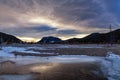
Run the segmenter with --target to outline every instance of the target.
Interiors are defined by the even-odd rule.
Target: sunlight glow
[[[37,17],[33,17],[35,18],[31,18],[31,19],[27,21],[30,23],[41,24],[45,24],[49,25],[53,27],[55,27],[59,26],[59,24],[54,22],[50,19],[49,18]]]
[[[28,42],[37,42],[41,39],[39,38],[26,37],[20,37],[16,36],[23,41]],[[63,37],[59,37],[63,40],[64,40],[72,38],[82,38],[90,34],[78,34],[80,35],[73,36]]]
[[[36,38],[26,37],[17,37],[23,41],[28,42],[37,42],[41,39]]]
[[[47,64],[34,66],[31,68],[29,69],[32,70],[34,72],[45,72],[54,68],[58,66],[60,64],[57,63],[53,63],[55,64]]]
[[[42,24],[40,25],[44,24],[45,26],[45,24],[50,26],[53,27],[60,29],[76,29],[74,24],[70,24],[60,23],[62,22],[58,19],[54,19],[47,17],[49,18],[47,18],[43,16],[44,17],[37,16],[33,16],[35,17],[31,17],[28,21],[28,23],[38,24]],[[84,30],[84,28],[79,28],[82,30]],[[76,26],[77,26],[77,25],[76,24]],[[77,28],[77,30],[78,30],[78,29]]]

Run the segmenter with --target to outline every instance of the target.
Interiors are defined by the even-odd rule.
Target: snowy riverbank
[[[47,57],[35,57],[31,56],[33,57],[28,56],[24,57],[20,56],[16,58],[16,57],[11,53],[15,51],[18,52],[30,53],[37,54],[35,53],[40,54],[42,53],[38,52],[37,52],[30,50],[36,47],[12,47],[8,46],[10,47],[3,47],[0,51],[0,62],[8,61],[8,60],[16,62],[19,65],[24,65],[22,64],[26,65],[36,63],[49,63],[47,62],[52,63],[79,63],[83,62],[81,63],[88,62],[95,62],[99,63],[101,69],[104,74],[104,76],[108,78],[108,80],[119,80],[120,78],[120,67],[119,69],[120,63],[119,65],[120,60],[120,56],[115,54],[111,52],[109,52],[108,51],[107,56],[103,57],[95,56],[79,55],[62,55]],[[52,54],[50,53],[44,53],[47,54]],[[40,48],[38,47],[37,47],[38,49]],[[40,49],[42,49],[41,47]]]

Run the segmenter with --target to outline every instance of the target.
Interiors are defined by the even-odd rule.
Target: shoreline
[[[120,55],[120,45],[118,44],[114,45],[110,47],[103,45],[99,45],[95,44],[89,45],[90,44],[86,45],[81,44],[83,45],[59,45],[54,44],[50,45],[26,45],[25,48],[30,47],[32,48],[26,50],[30,51],[28,50],[33,51],[39,53],[37,54],[33,53],[35,54],[30,53],[29,55],[29,53],[19,52],[15,51],[17,52],[13,52],[14,55],[25,56],[41,56],[39,57],[51,56],[66,55],[82,55],[95,56],[99,56],[103,57],[107,56],[108,52],[112,52],[116,54]],[[43,54],[45,53],[51,53],[49,54]],[[13,46],[15,47],[19,47],[20,46]],[[21,47],[25,47],[21,45],[20,47]]]

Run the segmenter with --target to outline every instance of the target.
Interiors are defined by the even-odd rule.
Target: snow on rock
[[[100,65],[102,65],[101,69],[102,69],[106,77],[107,75],[108,79],[109,80],[120,80],[120,56],[115,54],[111,52],[108,52],[108,55],[104,58],[106,59],[102,60],[102,64]]]

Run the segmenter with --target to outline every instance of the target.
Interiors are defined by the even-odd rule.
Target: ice
[[[14,57],[14,54],[13,56],[12,52],[17,51],[24,51],[25,49],[26,48],[18,47],[2,47],[2,49],[0,51],[0,56],[3,57]]]
[[[2,47],[2,50],[6,52],[10,52],[17,51],[24,51],[25,49],[26,48],[18,47]]]
[[[0,80],[31,80],[32,76],[30,75],[1,75],[0,78]]]
[[[16,52],[27,53],[32,53],[35,54],[33,53],[38,54],[56,54],[54,53],[44,53],[36,52],[32,50],[28,50],[32,48],[32,47],[14,47],[8,46],[10,47],[2,47],[2,50],[0,50],[0,57],[14,57],[14,54],[13,56],[12,52]],[[40,47],[39,49],[41,49]],[[34,48],[35,47],[33,47],[33,48]],[[43,48],[42,47],[42,49],[43,49]]]
[[[22,57],[12,58],[7,58],[7,60],[10,60],[15,62],[19,65],[23,65],[37,63],[49,63],[47,62],[52,63],[79,63],[83,62],[81,63],[86,62],[96,62],[101,60],[103,58],[99,57],[101,58],[97,57],[92,57],[81,55],[70,55],[72,56],[66,55],[62,55],[64,56],[58,56],[44,57],[35,57],[31,56],[30,58],[30,56],[26,57]]]
[[[103,58],[99,57],[94,57],[83,55],[61,55],[63,56],[58,56],[50,58],[52,60],[50,61],[58,62],[67,63],[65,62],[69,63],[68,62],[72,63],[73,61],[73,63],[78,62],[94,62],[99,61]]]
[[[120,56],[115,54],[111,52],[108,52],[108,55],[104,58],[106,59],[102,60],[102,64],[100,65],[102,65],[101,69],[103,70],[104,74],[104,75],[108,77],[108,80],[120,80]]]
[[[55,50],[53,49],[55,48],[51,47],[46,46],[48,47],[42,47],[44,46],[38,47],[34,46],[32,47],[28,47],[25,49],[32,50],[30,49],[41,50]]]
[[[84,55],[61,55],[57,56],[45,57],[17,57],[16,59],[12,53],[14,51],[28,53],[37,53],[41,54],[40,52],[36,52],[28,49],[34,48],[35,50],[35,47],[14,47],[8,46],[6,47],[2,47],[2,50],[0,50],[0,62],[6,60],[11,60],[17,62],[19,64],[29,64],[33,63],[48,62],[55,62],[60,63],[60,62],[64,63],[73,62],[93,62],[98,61],[96,62],[100,63],[101,70],[103,71],[104,75],[104,76],[108,78],[108,80],[120,80],[120,56],[115,54],[110,51],[109,51],[107,56],[105,57],[88,56]],[[65,46],[61,46],[61,48],[64,47],[68,48],[72,47],[67,45]],[[39,49],[47,49],[43,47],[42,48],[36,47]],[[52,54],[50,53],[43,53],[46,54]]]
[[[28,49],[34,48],[36,47],[14,47],[8,46],[10,47],[3,47],[1,51],[0,49],[0,57],[4,57],[0,59],[0,63],[1,61],[10,60],[17,62],[19,64],[29,64],[33,63],[46,62],[60,62],[58,63],[63,62],[61,63],[65,62],[63,63],[70,62],[89,62],[98,61],[99,58],[97,57],[93,57],[82,55],[61,55],[57,56],[45,57],[36,57],[32,56],[34,57],[30,56],[32,57],[28,56],[25,57],[19,56],[18,55],[16,59],[15,56],[11,53],[15,51],[18,52],[31,53],[35,54],[33,53],[44,54],[56,54],[54,53],[45,53],[35,52],[31,50]],[[40,48],[41,50],[41,47]]]
[[[15,52],[29,53],[42,54],[56,54],[54,53],[42,53],[35,51],[34,52],[34,48],[36,50],[50,50],[48,49],[53,50],[56,48],[93,48],[97,46],[89,46],[87,47],[79,45],[60,45],[58,46],[52,46],[54,47],[48,46],[42,46],[38,47],[36,46],[30,47],[32,46],[28,47],[14,47],[10,46],[2,47],[2,50],[0,50],[0,56],[6,56],[11,57],[15,56],[10,53]],[[97,47],[100,48],[102,47]]]
[[[103,46],[97,45],[91,45],[93,46],[89,45],[85,46],[87,45],[60,45],[55,48],[103,48]]]

